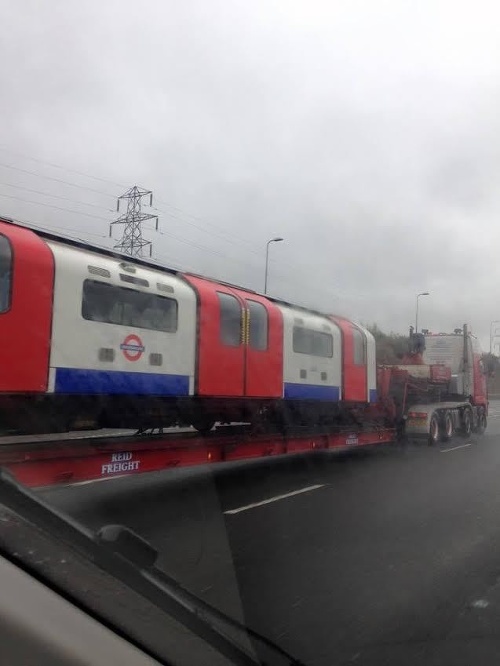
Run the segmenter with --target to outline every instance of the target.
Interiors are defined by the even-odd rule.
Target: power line
[[[245,245],[252,248],[251,251],[256,254],[262,253],[253,244],[251,245],[241,237],[207,221],[206,218],[202,218],[186,212],[181,209],[166,202],[163,202],[163,204],[183,214],[183,217],[177,216],[170,212],[162,211],[158,209],[161,212],[171,217],[182,221],[194,227],[212,235],[217,235],[227,242],[238,243],[238,245]],[[214,229],[218,229],[219,233],[217,234],[207,231],[206,226],[210,226]],[[200,222],[205,226],[198,225],[193,222],[186,219],[186,216]],[[222,234],[225,236],[229,236],[231,238],[223,238]]]
[[[142,225],[144,221],[152,219],[156,220],[156,230],[158,230],[158,216],[141,212],[143,197],[149,197],[151,207],[153,195],[152,191],[134,186],[118,198],[117,203],[117,211],[119,211],[121,201],[127,200],[127,212],[114,221],[110,223],[109,234],[111,238],[112,230],[113,225],[124,225],[124,229],[121,241],[114,246],[115,249],[129,255],[139,257],[143,256],[143,248],[149,246],[151,257],[152,251],[152,245],[151,241],[144,240],[142,236]]]
[[[83,229],[68,230],[66,227],[61,227],[56,225],[44,226],[25,218],[17,221],[23,222],[33,228],[43,231],[61,230],[67,236],[81,242],[86,243],[87,241],[77,236],[72,232],[81,232],[88,236],[92,236],[101,240],[108,238],[103,234],[93,233]],[[165,267],[181,271],[199,273],[199,267],[190,268],[186,265],[181,265],[169,256],[163,253],[155,253],[154,259],[159,260],[159,268],[162,268],[162,262],[167,262]],[[340,290],[333,291],[329,289],[325,290],[324,287],[320,290],[324,296],[331,295],[336,299],[340,297],[359,298],[361,294],[347,294]],[[226,258],[232,259],[240,264],[245,263],[248,267],[250,264],[210,249],[203,246],[195,245],[198,248]],[[159,231],[160,234],[168,236],[185,243],[191,245],[190,241],[165,232]],[[285,283],[288,282],[288,277],[280,271],[274,275],[277,280],[283,279]],[[99,244],[94,241],[94,247],[109,250],[109,246],[103,244]],[[211,278],[207,276],[210,279],[220,279],[215,277]],[[282,300],[290,300],[290,298],[285,298]],[[243,284],[241,286],[245,288]]]
[[[163,236],[171,238],[181,243],[202,251],[248,267],[255,271],[255,264],[250,262],[207,246],[169,232],[161,231],[157,231]],[[52,204],[28,199],[4,193],[0,193],[0,197],[4,197],[32,205],[42,206],[61,211],[92,218],[98,220],[109,221],[106,217],[80,211]],[[88,205],[98,208],[101,208],[98,206],[56,195],[47,195],[79,204]],[[274,273],[275,278],[287,280],[286,273],[279,271]],[[103,235],[93,234],[87,231],[81,230],[87,235],[102,238],[106,237]],[[114,248],[126,253],[120,242]],[[45,193],[27,188],[20,188],[35,193],[43,194]],[[66,230],[65,228],[59,227],[51,224],[49,228]],[[155,215],[149,215],[142,219],[156,219]],[[149,241],[142,241],[142,247],[148,245]],[[124,220],[126,215],[119,219]],[[260,253],[255,252],[253,254],[257,255]]]
[[[40,164],[42,164],[71,173],[123,188],[125,185],[116,181],[77,170],[49,161],[37,158],[12,150],[5,146],[0,146],[0,150]],[[171,208],[184,216],[182,218],[171,213],[164,213],[174,218],[187,222],[186,217],[187,216],[219,231],[219,238],[223,234],[231,237],[236,240],[239,244],[248,244],[245,240],[221,227],[210,222],[205,219],[188,212],[169,203],[159,201],[159,203]],[[80,187],[103,195],[112,197],[113,195],[81,185],[58,179],[10,165],[1,164],[1,166],[21,171],[39,177],[53,180],[76,187]],[[189,222],[192,226],[208,233],[205,228],[195,224],[193,222]]]
[[[21,223],[25,225],[30,225],[27,227],[51,233],[55,230],[63,231],[69,238],[73,238],[83,243],[87,243],[88,242],[69,233],[68,227],[62,227],[54,225],[46,226],[41,225],[25,218],[24,219],[16,218],[15,221],[17,223]],[[108,239],[104,234],[98,234],[90,232],[80,229],[76,229],[77,232],[81,231],[88,235],[103,239]],[[104,245],[97,245],[96,243],[96,247],[104,249],[110,249]]]
[[[254,254],[260,254],[259,250],[239,236],[229,231],[218,225],[213,224],[206,219],[188,212],[167,202],[158,202],[181,214],[182,216],[176,215],[170,212],[162,211],[156,208],[160,212],[173,218],[184,222],[205,233],[217,236],[226,242],[238,243],[239,246],[246,245]],[[37,163],[42,164],[81,176],[120,187],[125,187],[123,183],[119,183],[110,179],[80,171],[49,161],[37,158],[12,150],[5,146],[0,146],[0,150],[32,161]],[[38,177],[96,193],[101,195],[110,197],[114,199],[114,196],[106,192],[75,183],[11,165],[0,163],[0,166]],[[217,235],[206,230],[206,226],[218,230]],[[200,222],[205,226],[201,226],[187,219],[187,218]]]
[[[219,238],[225,242],[241,247],[243,245],[247,245],[247,251],[260,256],[263,252],[256,249],[250,248],[249,244],[240,237],[233,235],[236,240],[226,237],[220,233],[216,233],[196,224],[185,218],[174,214],[170,212],[162,210],[156,207],[153,208],[161,213],[199,230],[212,237],[214,236]]]
[[[9,187],[32,193],[39,194],[39,195],[66,201],[95,208],[103,211],[103,207],[99,205],[87,202],[76,200],[71,198],[45,192],[10,183],[0,183],[0,186]],[[110,208],[110,212],[112,212]]]
[[[163,202],[163,204],[182,214],[180,215],[154,207],[157,211],[192,227],[211,236],[215,236],[228,243],[235,245],[257,256],[261,256],[261,251],[246,241],[242,237],[209,222],[205,219],[185,211],[167,202]],[[86,190],[101,195],[113,197],[106,192],[68,181],[12,165],[0,163],[3,167],[55,182]],[[4,147],[0,146],[0,150],[19,155],[27,159],[72,173],[115,185],[119,184],[112,180],[82,172],[54,163],[21,154]],[[180,242],[212,254],[243,263],[232,256],[176,235],[160,232],[161,234],[175,239]],[[24,202],[29,204],[38,205],[76,214],[103,220],[107,219],[103,217],[41,202],[37,202],[5,194],[0,194],[2,196]],[[58,195],[49,194],[33,189],[7,183],[6,185],[29,192],[99,209],[105,210],[104,207]],[[219,230],[218,233],[207,231],[207,226]],[[197,224],[191,220],[202,222],[204,226]],[[249,262],[243,262],[249,266]]]
[[[87,190],[100,195],[110,197],[114,199],[115,197],[104,191],[91,188],[68,181],[51,176],[44,175],[30,170],[3,163],[0,163],[0,167],[2,167],[38,177],[67,185],[78,188]]]
[[[93,214],[66,208],[47,203],[36,201],[34,201],[13,195],[6,194],[4,193],[0,193],[0,196],[30,204],[35,205],[52,208],[58,210],[84,216],[93,218],[95,219],[108,221],[108,219],[102,216],[98,216]]]
[[[173,239],[179,242],[201,250],[209,253],[237,263],[240,265],[245,265],[249,267],[253,270],[255,270],[255,265],[241,259],[219,251],[215,249],[209,247],[186,239],[171,233],[170,232],[158,231],[159,234]]]
[[[106,178],[97,176],[81,171],[77,170],[52,162],[33,157],[13,150],[5,146],[0,146],[0,150],[12,154],[37,163],[42,164],[71,173],[114,185],[122,188],[126,187],[123,183],[119,183]]]
[[[238,263],[243,264],[255,270],[255,266],[246,261],[243,261],[228,254],[209,247],[205,245],[198,243],[172,233],[161,231],[157,232],[164,236],[172,238],[177,241],[192,247]],[[56,205],[44,202],[36,201],[21,197],[0,192],[0,197],[7,198],[31,205],[46,207],[64,212],[68,212],[76,215],[80,215],[108,222],[108,218],[101,216]],[[76,203],[83,203],[69,198],[57,197]],[[149,219],[158,219],[153,214],[144,218],[144,220]],[[116,249],[121,249],[121,244],[117,244]],[[51,228],[57,229],[56,225],[51,225]],[[118,219],[125,220],[126,215]],[[149,243],[143,242],[143,247]],[[117,221],[110,224],[117,223]]]

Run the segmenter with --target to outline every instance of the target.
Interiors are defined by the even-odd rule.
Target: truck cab
[[[444,365],[451,369],[450,393],[457,396],[468,397],[473,405],[487,407],[488,401],[486,376],[481,358],[482,354],[479,342],[471,333],[457,329],[454,334],[425,334],[425,349],[423,353],[423,361],[429,365]]]
[[[485,431],[487,423],[488,405],[487,387],[480,346],[477,338],[468,331],[468,326],[464,326],[450,334],[415,333],[410,329],[410,348],[400,364],[381,369],[380,376],[386,388],[385,392],[393,402],[402,433],[409,438],[427,437],[430,444],[450,440],[456,433],[467,438],[473,432],[481,434]]]

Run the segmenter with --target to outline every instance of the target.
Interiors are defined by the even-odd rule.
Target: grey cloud
[[[330,2],[287,0],[187,2],[162,1],[54,2],[48,7],[37,2],[0,2],[5,29],[0,47],[0,74],[3,96],[0,144],[14,152],[0,151],[0,211],[107,245],[107,221],[113,219],[114,198],[134,182],[154,189],[162,234],[146,229],[160,260],[262,289],[265,240],[279,233],[287,240],[271,251],[270,291],[284,298],[379,323],[384,328],[402,331],[413,321],[415,293],[427,289],[432,295],[422,305],[422,320],[433,329],[450,329],[467,319],[485,342],[490,320],[499,317],[499,215],[498,80],[500,53],[491,3],[370,1]],[[107,180],[97,181],[23,158],[18,153],[102,177]],[[75,203],[32,194],[13,185],[73,199]],[[43,175],[70,181],[83,188],[45,179]],[[5,164],[34,171],[37,176],[9,169]]]

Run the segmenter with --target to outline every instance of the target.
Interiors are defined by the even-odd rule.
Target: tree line
[[[395,333],[384,333],[375,323],[370,325],[364,325],[371,333],[375,337],[376,346],[377,362],[383,364],[394,364],[399,362],[402,356],[408,352],[409,348],[409,336]]]

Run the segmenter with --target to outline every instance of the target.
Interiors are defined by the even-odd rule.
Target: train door
[[[357,402],[367,402],[367,365],[366,342],[363,332],[350,323],[350,333],[352,341],[352,351],[345,361],[348,365],[348,370],[345,374],[345,399]]]
[[[376,348],[376,344],[375,339],[371,332],[365,329],[362,329],[366,340],[366,363],[367,389],[368,401],[372,403],[377,401],[378,397],[377,386],[377,371]]]
[[[244,310],[242,301],[229,287],[191,276],[186,276],[186,280],[195,288],[198,298],[198,328],[197,365],[195,393],[201,396],[240,397],[244,396],[244,376],[245,356],[243,322],[244,324]]]
[[[188,275],[184,278],[195,288],[198,296],[198,346],[196,391],[198,395],[218,397],[282,397],[282,320],[278,308],[264,298],[229,286],[215,283],[198,277]]]
[[[275,305],[263,297],[237,290],[233,290],[240,297],[244,307],[245,372],[244,394],[249,397],[282,397],[283,385],[283,325],[281,312]]]
[[[342,331],[343,351],[343,359],[342,363],[343,371],[343,400],[350,402],[367,402],[368,398],[367,355],[367,349],[366,338],[362,330],[351,322],[340,317],[331,317],[338,324]]]

